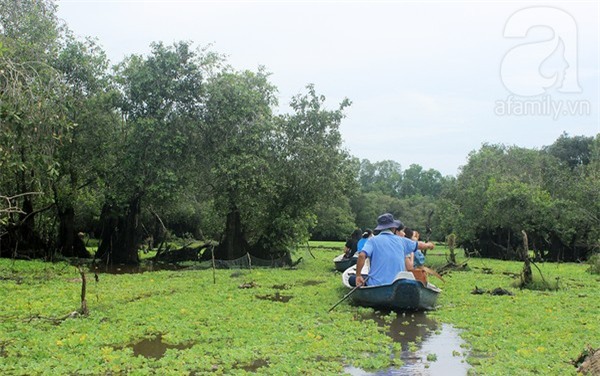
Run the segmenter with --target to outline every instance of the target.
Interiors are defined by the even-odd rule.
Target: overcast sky
[[[600,6],[598,1],[549,2],[483,1],[202,1],[78,1],[58,0],[59,15],[77,36],[96,38],[114,64],[130,54],[147,54],[152,41],[161,41],[167,44],[183,40],[192,41],[198,46],[213,45],[212,50],[225,54],[234,68],[255,70],[262,64],[272,73],[272,81],[279,89],[280,112],[285,112],[291,97],[302,92],[308,83],[314,84],[318,93],[326,95],[328,108],[335,109],[345,96],[353,102],[341,127],[345,147],[353,156],[373,162],[388,159],[399,161],[404,169],[413,163],[438,170],[445,175],[455,175],[471,151],[479,149],[484,142],[536,148],[550,144],[562,133],[591,136],[600,132],[599,94],[600,90]]]

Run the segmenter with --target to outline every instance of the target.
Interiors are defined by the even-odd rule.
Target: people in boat
[[[353,231],[353,232],[346,242],[345,246],[344,257],[346,258],[350,258],[354,256],[358,249],[358,243],[361,238],[362,234],[362,230],[358,228]]]
[[[369,240],[359,252],[356,269],[356,276],[355,285],[360,286],[365,285],[365,279],[361,273],[367,257],[370,261],[369,277],[367,285],[376,285],[389,284],[393,282],[398,272],[406,270],[405,257],[418,250],[430,249],[434,249],[434,244],[430,242],[425,243],[394,235],[398,229],[404,229],[404,226],[400,220],[394,219],[393,215],[388,212],[379,216],[377,220],[377,227],[374,229],[381,232],[378,235]]]
[[[360,240],[358,241],[357,246],[357,251],[359,251],[363,249],[364,245],[369,239],[373,237],[373,231],[370,229],[366,229],[362,234],[362,236]]]

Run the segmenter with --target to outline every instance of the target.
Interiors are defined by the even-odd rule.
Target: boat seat
[[[412,272],[406,271],[400,271],[396,276],[394,280],[402,279],[415,280],[415,278]]]

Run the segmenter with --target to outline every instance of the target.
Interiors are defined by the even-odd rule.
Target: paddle
[[[330,312],[341,303],[354,293],[358,288],[362,286],[362,285],[360,286],[356,286],[349,292],[340,300],[331,307],[328,311],[329,312]],[[369,277],[368,275],[365,279],[364,277],[364,282],[365,284]]]
[[[421,268],[427,272],[428,274],[433,275],[440,279],[441,281],[445,283],[445,281],[440,274],[439,275],[436,271],[424,266],[420,266],[420,268]]]

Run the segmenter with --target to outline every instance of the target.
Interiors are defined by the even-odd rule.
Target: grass
[[[341,286],[340,274],[334,271],[332,260],[343,249],[343,242],[310,244],[315,260],[307,253],[295,254],[305,260],[294,269],[217,270],[215,285],[212,270],[203,268],[124,275],[101,274],[97,283],[89,274],[87,294],[90,316],[65,320],[57,324],[48,318],[61,318],[80,307],[81,283],[77,269],[67,264],[0,260],[0,375],[86,374],[93,375],[125,374],[148,375],[155,374],[178,375],[241,375],[256,372],[269,375],[299,374],[314,375],[341,375],[346,365],[369,370],[383,369],[400,363],[390,355],[400,350],[373,320],[359,321],[361,316],[372,310],[343,303],[330,313],[326,311],[348,291]],[[440,308],[428,316],[462,329],[474,375],[576,375],[576,370],[568,361],[576,358],[588,344],[598,348],[600,335],[598,315],[600,304],[599,277],[585,272],[588,266],[576,264],[538,264],[548,281],[559,281],[560,290],[554,291],[518,290],[513,285],[522,263],[471,258],[468,271],[454,272],[444,276],[446,283],[434,282],[444,290],[439,300]],[[135,355],[133,344],[160,337],[170,347],[160,359]],[[513,291],[515,296],[472,295],[475,286],[487,290],[499,287]],[[429,266],[445,264],[444,249],[439,247],[427,257]]]

